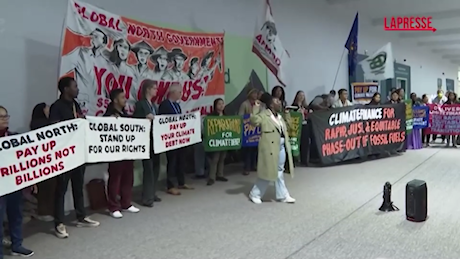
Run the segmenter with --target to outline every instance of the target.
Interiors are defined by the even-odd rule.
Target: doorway
[[[405,94],[404,98],[406,99],[408,98],[407,87],[407,80],[408,79],[404,78],[397,77],[396,80],[396,88],[398,89],[400,88],[404,90],[404,96]]]

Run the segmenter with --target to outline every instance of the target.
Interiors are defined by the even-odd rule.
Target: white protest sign
[[[101,162],[106,162],[128,160],[137,160],[150,158],[150,130],[151,122],[147,119],[141,119],[106,117],[90,117],[86,117],[88,123],[86,130],[86,143],[87,147],[86,162],[90,163]]]
[[[58,123],[26,133],[0,138],[0,171],[1,175],[0,186],[0,196],[14,192],[54,177],[83,165],[85,160],[85,127],[87,123],[82,119],[76,119]]]
[[[153,123],[154,153],[156,154],[184,147],[201,142],[201,118],[200,113],[198,110],[197,112],[177,115],[160,115],[155,116]]]

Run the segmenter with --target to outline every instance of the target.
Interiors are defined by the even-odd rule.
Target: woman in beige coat
[[[280,111],[282,105],[279,99],[266,93],[261,96],[261,101],[265,104],[267,109],[260,111],[260,104],[257,100],[250,118],[252,125],[257,125],[261,127],[261,136],[259,140],[258,159],[257,170],[258,178],[249,195],[250,200],[256,204],[262,203],[261,199],[265,193],[270,182],[275,182],[276,198],[279,202],[294,203],[295,199],[291,197],[286,187],[284,179],[284,168],[286,160],[288,158],[289,172],[293,177],[294,167],[291,149],[289,141],[288,130],[288,126],[282,116],[276,111]],[[287,119],[290,115],[286,113]]]

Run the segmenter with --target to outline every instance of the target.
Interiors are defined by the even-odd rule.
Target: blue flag
[[[348,54],[349,74],[351,76],[353,76],[355,72],[357,64],[358,36],[358,14],[357,12],[351,29],[347,40],[345,44],[345,48],[348,50]]]

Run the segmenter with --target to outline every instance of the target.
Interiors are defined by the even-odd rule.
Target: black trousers
[[[180,149],[173,150],[166,152],[167,160],[167,190],[176,187],[175,182],[176,178],[178,186],[182,186],[185,185],[185,172],[184,167],[186,162],[185,157],[186,153],[185,152],[185,148],[178,148]]]
[[[8,223],[9,234],[11,239],[12,245],[13,250],[17,249],[22,246],[23,238],[22,230],[23,214],[22,189],[13,193],[7,194],[0,198],[0,238],[3,240],[4,233],[3,224],[4,217],[6,212]],[[0,258],[3,258],[3,245],[0,248]]]
[[[310,124],[306,124],[302,125],[300,143],[300,160],[303,165],[308,165],[310,157],[310,147],[311,139],[310,141],[311,135],[311,122]]]
[[[153,203],[156,195],[157,188],[157,184],[160,172],[160,154],[155,154],[152,150],[150,153],[150,159],[142,160],[143,170],[143,175],[142,198],[142,202],[145,204],[149,204]]]
[[[65,194],[66,194],[69,181],[71,181],[72,188],[72,192],[74,204],[77,220],[81,221],[86,217],[86,213],[84,205],[84,197],[83,192],[84,178],[85,166],[81,166],[77,168],[56,177],[56,190],[54,202],[55,202],[54,209],[54,216],[55,226],[63,223],[65,215],[64,213],[65,209]]]

